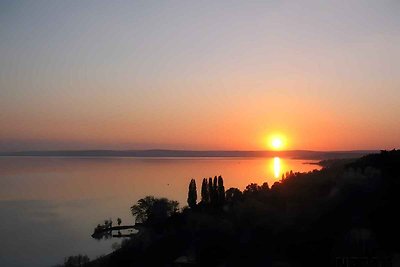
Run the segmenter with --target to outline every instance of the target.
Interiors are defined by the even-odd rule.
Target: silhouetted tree
[[[202,202],[205,203],[209,203],[209,190],[207,182],[207,179],[205,178],[203,178],[201,192]]]
[[[231,188],[227,190],[225,194],[226,196],[226,201],[232,203],[240,201],[243,199],[243,193],[237,188]]]
[[[270,190],[269,186],[267,182],[264,182],[260,188],[260,190],[265,191],[269,191]]]
[[[146,196],[146,197],[138,200],[137,204],[133,205],[131,208],[132,215],[136,217],[135,221],[143,223],[151,223],[166,219],[167,218],[178,211],[179,203],[176,201],[169,200],[165,198],[156,198],[152,196]]]
[[[163,222],[169,217],[176,213],[178,210],[179,203],[176,201],[169,200],[166,198],[158,198],[160,199],[156,199],[151,208],[150,211],[148,218],[148,222],[154,224],[158,223]]]
[[[152,196],[145,196],[147,197],[138,200],[136,204],[131,207],[131,211],[133,216],[136,216],[135,221],[138,222],[142,223],[146,221],[150,212],[151,208],[153,205],[155,201],[155,198]]]
[[[261,188],[260,187],[257,183],[252,183],[248,185],[247,185],[243,193],[254,193],[260,191]]]
[[[215,176],[213,180],[212,189],[212,193],[210,195],[211,201],[210,201],[212,205],[216,205],[218,202],[218,183],[217,176]]]
[[[209,195],[209,201],[211,204],[214,200],[214,196],[213,183],[213,181],[211,177],[208,180],[208,185],[209,191],[208,189],[209,193],[208,193]]]
[[[225,200],[225,189],[223,184],[223,180],[222,176],[219,176],[218,179],[218,199],[219,203],[221,203],[222,204]]]
[[[197,192],[196,183],[194,179],[191,179],[189,186],[188,197],[187,201],[190,208],[195,208],[197,203]]]
[[[112,222],[111,217],[110,219],[106,220],[108,219],[104,220],[104,228],[111,228],[112,226]]]
[[[122,222],[121,218],[117,218],[117,224],[120,226]]]

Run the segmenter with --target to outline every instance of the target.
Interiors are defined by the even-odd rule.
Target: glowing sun
[[[277,149],[281,149],[283,145],[283,143],[282,139],[278,138],[274,138],[273,140],[272,138],[271,144],[272,148]]]
[[[269,140],[268,145],[274,150],[280,150],[284,148],[285,146],[285,138],[282,136],[278,136],[276,135],[269,138]]]

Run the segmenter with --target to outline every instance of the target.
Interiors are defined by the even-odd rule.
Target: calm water
[[[187,189],[190,179],[195,177],[199,191],[202,177],[223,175],[226,188],[237,187],[243,190],[245,186],[252,182],[260,184],[267,182],[271,185],[281,177],[282,173],[290,170],[297,171],[310,171],[319,167],[317,165],[303,164],[310,161],[273,158],[55,158],[21,157],[0,157],[0,213],[2,218],[0,226],[1,245],[0,254],[0,266],[51,266],[61,262],[65,256],[81,253],[88,255],[91,259],[110,252],[112,243],[121,241],[117,239],[96,241],[90,237],[94,226],[111,217],[115,223],[117,217],[122,217],[122,224],[134,223],[129,208],[137,200],[146,195],[162,196],[177,200],[183,205],[186,205]]]

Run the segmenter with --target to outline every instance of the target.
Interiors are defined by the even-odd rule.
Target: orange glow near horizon
[[[400,147],[400,86],[399,33],[398,1],[357,1],[351,9],[334,0],[324,4],[304,6],[301,1],[283,1],[278,6],[265,1],[255,4],[250,1],[239,1],[225,9],[221,0],[211,4],[188,3],[156,6],[150,1],[122,1],[117,4],[99,0],[94,11],[88,1],[79,1],[76,8],[61,8],[56,2],[50,5],[32,0],[32,6],[19,4],[9,10],[2,5],[1,28],[0,55],[3,63],[0,67],[0,151],[109,149],[114,150],[148,149],[211,150],[309,150],[318,151],[394,149]],[[63,32],[72,34],[61,35],[59,27],[50,27],[56,17],[63,26]],[[280,138],[274,141],[269,139],[276,135]],[[132,24],[136,29],[132,35]]]

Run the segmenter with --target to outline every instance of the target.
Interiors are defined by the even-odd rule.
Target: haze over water
[[[253,182],[260,184],[267,182],[271,186],[277,179],[274,175],[289,171],[309,171],[320,168],[316,165],[304,164],[305,160],[262,158],[102,158],[22,157],[0,157],[0,212],[5,219],[0,226],[3,245],[0,254],[0,266],[7,266],[48,266],[61,262],[65,256],[81,253],[87,254],[92,258],[111,251],[111,243],[121,241],[117,239],[97,241],[89,237],[96,225],[111,217],[115,223],[117,217],[121,217],[124,224],[132,224],[133,220],[129,208],[140,198],[146,195],[162,196],[180,201],[181,207],[186,205],[188,184],[191,178],[195,178],[200,189],[202,177],[221,175],[225,178],[226,188],[235,187],[242,189],[247,185]]]

